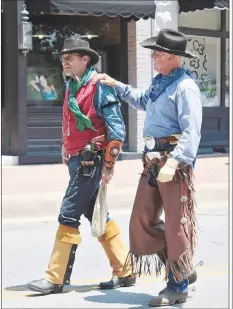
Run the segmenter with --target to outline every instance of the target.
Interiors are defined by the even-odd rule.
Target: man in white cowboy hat
[[[157,37],[149,38],[141,43],[142,47],[151,49],[154,68],[159,74],[153,78],[150,87],[144,90],[136,89],[115,80],[105,74],[100,74],[95,77],[95,81],[114,87],[120,97],[135,109],[146,111],[144,127],[145,148],[143,155],[143,170],[138,187],[130,221],[130,258],[132,262],[133,270],[140,274],[142,269],[148,272],[155,270],[156,274],[160,274],[161,266],[166,266],[167,287],[160,292],[158,296],[149,302],[149,306],[163,306],[186,302],[188,295],[188,285],[196,281],[196,272],[192,263],[197,233],[195,216],[194,187],[192,173],[201,135],[202,107],[200,91],[192,77],[190,72],[182,68],[182,57],[192,58],[196,56],[186,50],[187,38],[183,33],[168,29],[161,29]],[[165,213],[165,223],[160,218],[163,209]]]
[[[61,293],[64,286],[69,284],[77,247],[81,244],[81,238],[79,230],[81,216],[84,215],[92,223],[93,211],[101,181],[103,186],[112,178],[115,163],[125,137],[125,128],[120,109],[119,101],[113,88],[100,84],[93,84],[92,80],[97,73],[93,66],[99,61],[99,55],[89,47],[89,42],[79,39],[70,38],[65,40],[63,50],[57,55],[60,55],[64,72],[69,79],[66,90],[63,108],[62,160],[68,166],[70,178],[67,190],[63,199],[58,219],[59,224],[51,257],[43,279],[31,281],[28,285],[28,289],[44,293]],[[113,275],[110,281],[100,283],[100,289],[111,289],[125,286],[135,285],[136,279],[132,274],[132,268],[124,268],[128,252],[122,241],[118,225],[107,215],[105,232],[98,239],[106,254],[113,271]]]

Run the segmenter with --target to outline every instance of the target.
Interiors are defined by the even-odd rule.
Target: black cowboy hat
[[[189,58],[199,57],[196,55],[191,53],[190,51],[186,50],[187,43],[187,39],[188,40],[186,35],[180,32],[168,29],[161,29],[156,37],[152,37],[143,41],[140,44],[142,47],[164,52]]]
[[[57,55],[62,55],[70,53],[80,53],[89,56],[91,60],[91,64],[94,65],[99,61],[99,57],[98,53],[89,47],[89,43],[86,41],[81,39],[71,38],[66,38],[64,42],[63,49],[59,52],[55,52],[52,54]]]

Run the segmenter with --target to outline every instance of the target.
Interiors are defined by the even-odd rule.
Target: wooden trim
[[[225,86],[226,68],[226,38],[221,38],[220,46],[221,50],[221,58],[220,63],[221,61],[220,68],[221,71],[220,84],[221,89],[220,94],[220,103],[221,107],[224,107],[225,105]],[[226,30],[226,13],[225,11],[221,11],[221,30],[224,31]]]
[[[121,69],[120,67],[121,73],[121,78],[123,83],[128,83],[128,57],[125,55],[128,55],[128,23],[122,18],[120,18],[120,32],[121,40],[120,38],[121,50]]]
[[[61,113],[62,115],[63,107],[62,105],[57,105],[59,106],[51,106],[47,107],[43,106],[29,106],[27,110],[28,110],[28,114],[51,114],[51,113],[60,115]]]
[[[222,38],[229,38],[229,31],[223,30],[214,30],[198,28],[180,27],[179,26],[179,31],[180,31],[188,35],[203,36],[211,37]]]
[[[18,49],[18,25],[22,20],[22,16],[21,11],[23,10],[24,0],[19,0],[17,1],[4,1],[4,15],[3,19],[4,37],[3,47],[5,56],[4,58],[5,64],[4,77],[5,113],[7,128],[9,135],[8,155],[18,156],[26,153],[27,149],[27,128],[26,124],[27,110],[26,83],[25,79],[26,73],[26,58]],[[11,23],[13,19],[15,22]],[[9,70],[11,67],[13,71]]]
[[[53,164],[62,163],[61,155],[60,152],[58,153],[53,153],[50,155],[46,154],[30,155],[30,154],[22,156],[19,157],[19,163],[20,165],[29,164]]]
[[[128,84],[128,22],[121,17],[120,20],[120,68],[120,72],[121,80],[123,83]],[[126,130],[126,138],[124,144],[124,149],[126,149],[126,143],[128,143],[129,129],[129,120],[128,109],[129,111],[128,105],[124,104],[124,119]]]
[[[27,100],[27,108],[33,110],[38,110],[45,109],[45,111],[52,110],[60,108],[61,110],[63,107],[63,100],[55,100],[51,101],[41,100]]]
[[[212,107],[203,107],[203,118],[213,118],[214,115],[214,118],[226,118],[226,117],[228,114],[228,108],[226,107],[219,107],[216,106]]]

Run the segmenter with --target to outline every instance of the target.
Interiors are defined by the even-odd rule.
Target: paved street
[[[165,286],[161,278],[149,277],[141,277],[135,287],[123,288],[112,291],[102,291],[97,288],[97,282],[111,278],[111,271],[104,253],[98,242],[91,236],[89,224],[83,219],[81,229],[83,242],[77,251],[75,264],[71,280],[73,286],[68,286],[63,294],[42,296],[27,289],[25,285],[28,281],[42,277],[50,255],[57,226],[56,218],[60,205],[61,199],[67,183],[67,169],[61,165],[40,165],[32,166],[3,167],[2,176],[3,203],[2,212],[3,216],[2,245],[2,308],[142,308],[147,307],[147,302]],[[200,239],[195,258],[196,263],[203,259],[204,265],[198,268],[198,280],[195,285],[196,291],[190,291],[190,296],[187,303],[173,307],[192,308],[228,308],[228,180],[228,157],[220,157],[216,158],[198,158],[196,169],[196,186],[198,206],[197,212],[201,230]],[[120,226],[123,233],[123,237],[128,246],[128,230],[129,218],[141,167],[140,160],[118,161],[114,178],[108,189],[108,204],[112,215]]]

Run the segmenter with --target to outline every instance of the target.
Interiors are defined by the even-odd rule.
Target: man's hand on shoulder
[[[92,82],[93,80],[93,84],[96,84],[99,80],[99,82],[108,86],[112,87],[116,86],[117,82],[117,81],[108,75],[104,73],[99,73],[94,76]]]

